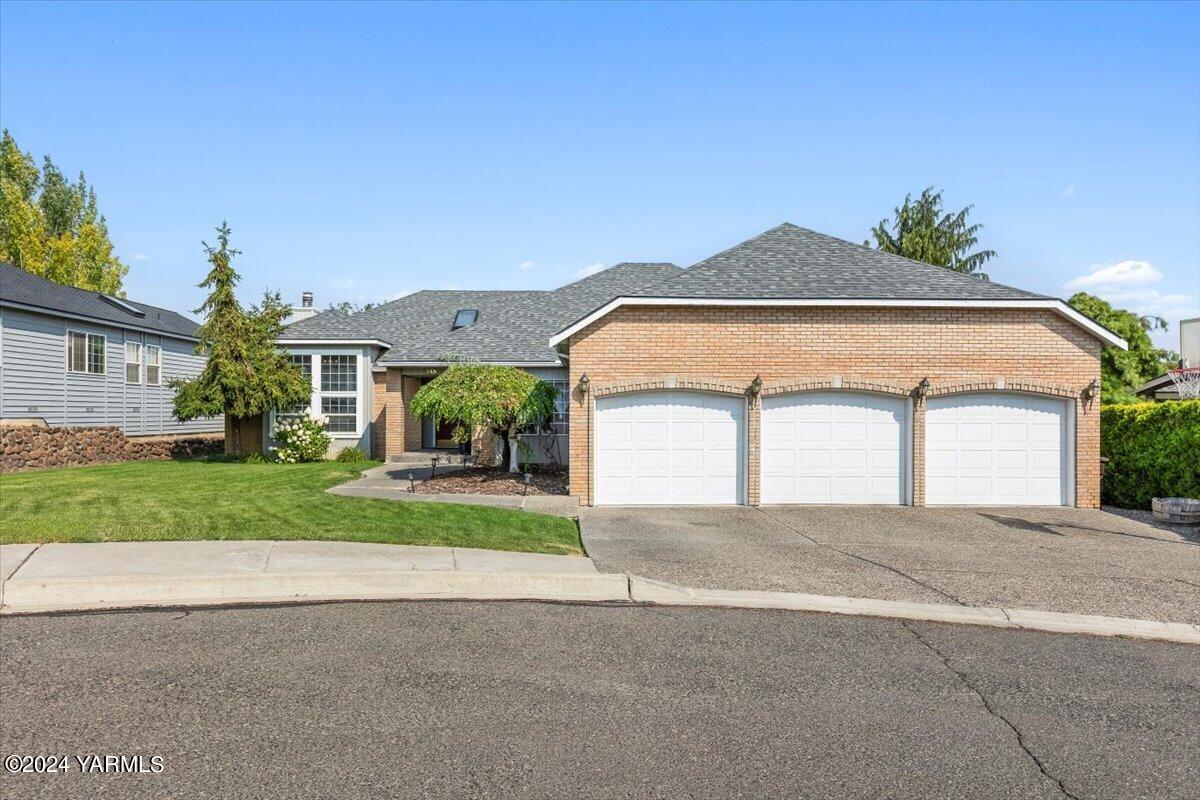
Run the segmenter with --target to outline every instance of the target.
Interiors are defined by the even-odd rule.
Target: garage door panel
[[[983,394],[967,396],[931,398],[927,405],[926,476],[926,504],[1011,505],[1058,505],[1066,503],[1067,465],[1066,458],[1067,408],[1065,401],[1017,394]]]
[[[905,502],[904,438],[906,434],[906,403],[905,399],[852,392],[819,392],[769,397],[763,399],[761,431],[761,502],[766,503],[870,503],[899,504]]]
[[[596,503],[602,504],[735,504],[741,502],[744,479],[744,398],[691,392],[662,391],[599,398],[596,402]],[[626,418],[631,421],[627,427],[620,427]]]

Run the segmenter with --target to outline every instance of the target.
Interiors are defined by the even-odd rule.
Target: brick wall
[[[956,309],[632,306],[620,308],[570,338],[570,386],[575,387],[584,372],[595,386],[674,377],[746,387],[759,374],[767,387],[811,381],[814,389],[836,376],[844,388],[857,381],[907,392],[927,376],[935,392],[949,387],[996,386],[1074,398],[1092,379],[1099,379],[1101,342],[1051,311],[1039,309]],[[1098,404],[1076,403],[1076,504],[1087,508],[1099,505],[1099,439]],[[584,504],[591,504],[592,397],[572,391],[570,426],[570,489]],[[752,504],[758,501],[758,405],[752,402],[749,417],[747,493]],[[923,404],[918,404],[914,421],[915,436],[913,475],[916,503],[924,503]]]
[[[35,469],[133,461],[162,460],[177,458],[192,458],[223,453],[225,440],[221,434],[198,434],[128,437],[117,427],[76,427],[4,426],[0,429],[0,474]]]

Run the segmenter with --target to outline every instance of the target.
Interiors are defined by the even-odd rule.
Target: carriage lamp
[[[1083,390],[1081,394],[1082,398],[1086,401],[1090,401],[1096,397],[1100,389],[1100,384],[1097,378],[1093,378]]]
[[[924,377],[917,386],[915,390],[915,396],[920,399],[924,399],[928,392],[931,384],[928,378]]]
[[[589,388],[590,382],[589,376],[585,373],[581,375],[578,383],[578,387],[581,394],[586,394]]]
[[[756,375],[749,387],[749,393],[753,398],[761,394],[763,383],[761,375]]]

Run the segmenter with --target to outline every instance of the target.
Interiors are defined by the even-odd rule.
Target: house
[[[1193,368],[1200,367],[1200,317],[1180,321],[1179,328],[1181,358],[1179,366],[1183,368]],[[1149,400],[1160,401],[1180,399],[1179,393],[1171,374],[1167,372],[1149,381],[1138,390],[1137,394]]]
[[[1103,345],[1126,346],[1120,338],[1061,301],[849,243],[786,223],[685,269],[662,263],[624,263],[550,292],[420,292],[356,315],[321,314],[286,328],[280,343],[313,377],[313,405],[330,417],[337,444],[355,442],[382,458],[447,444],[444,431],[410,413],[411,395],[456,356],[523,368],[555,384],[561,398],[541,453],[566,452],[571,492],[584,504],[697,504],[860,503],[904,505],[1099,505],[1099,355]]]
[[[186,436],[224,431],[222,417],[180,423],[173,418],[173,390],[166,384],[171,377],[191,377],[203,370],[204,358],[195,354],[197,323],[173,311],[52,282],[7,263],[0,263],[0,416],[8,425],[23,421],[50,426],[114,426],[130,437],[171,435]]]

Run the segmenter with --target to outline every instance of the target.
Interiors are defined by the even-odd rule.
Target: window
[[[125,382],[129,384],[136,384],[141,382],[141,343],[126,341],[125,346]]]
[[[322,355],[321,360],[321,368],[320,379],[322,392],[357,392],[357,355]]]
[[[287,354],[286,359],[288,363],[299,368],[302,374],[309,384],[311,391],[312,379],[312,355]],[[281,410],[278,414],[278,418],[294,418],[308,414],[311,404],[311,400],[289,408]]]
[[[357,429],[356,406],[356,397],[322,397],[321,402],[322,415],[328,418],[328,424],[326,430],[332,433],[354,433]]]
[[[478,311],[471,309],[463,309],[457,311],[452,326],[452,330],[456,330],[460,328],[472,326],[477,321]]]
[[[568,410],[569,406],[569,390],[567,381],[552,380],[548,382],[555,388],[556,392],[553,415],[544,424],[549,427],[550,431],[555,434],[569,434]],[[522,432],[526,434],[539,434],[543,428],[543,424],[533,424],[525,427]]]
[[[146,383],[150,385],[160,385],[161,379],[161,347],[148,344],[145,349],[146,363]]]
[[[67,360],[68,371],[82,373],[105,374],[105,346],[106,340],[103,335],[71,331],[67,331],[67,343],[68,347]]]

